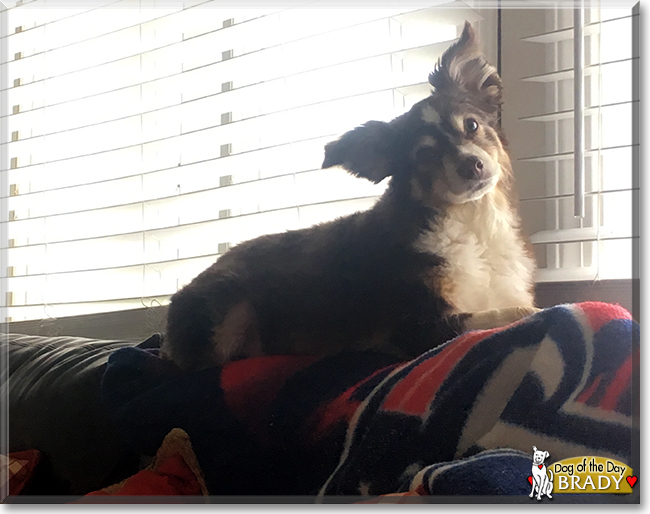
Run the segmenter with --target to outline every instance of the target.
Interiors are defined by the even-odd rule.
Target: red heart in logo
[[[529,476],[528,479],[529,482],[532,486],[533,481],[533,477],[531,476]]]
[[[627,476],[626,479],[629,485],[632,487],[634,486],[638,479],[636,476]]]
[[[541,464],[537,466],[539,467],[537,468],[542,469],[543,468],[543,464]]]

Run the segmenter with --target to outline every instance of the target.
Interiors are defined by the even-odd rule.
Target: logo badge
[[[552,499],[552,492],[573,494],[588,493],[631,494],[638,479],[633,473],[633,469],[621,462],[610,458],[593,456],[575,457],[552,463],[548,462],[550,456],[549,452],[533,447],[532,473],[528,480],[532,488],[529,497],[535,497],[540,501],[544,495]]]

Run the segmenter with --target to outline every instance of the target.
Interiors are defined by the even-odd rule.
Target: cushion
[[[88,494],[85,499],[80,500],[75,503],[94,503],[89,497],[116,496],[163,496],[174,495],[195,496],[208,496],[208,491],[187,433],[175,427],[165,438],[153,461],[144,469],[132,476],[116,484]]]
[[[43,453],[42,472],[43,480],[39,482],[35,494],[83,494],[116,481],[128,469],[137,464],[137,455],[127,449],[113,428],[100,401],[101,378],[108,358],[116,349],[135,346],[137,342],[96,340],[76,337],[46,337],[11,334],[2,334],[0,338],[0,354],[8,355],[9,367],[0,371],[0,395],[9,398],[9,452],[35,449]]]
[[[0,455],[0,491],[7,492],[11,496],[20,494],[28,491],[28,487],[33,478],[37,465],[41,458],[41,453],[33,449],[21,452],[15,452],[8,455]]]

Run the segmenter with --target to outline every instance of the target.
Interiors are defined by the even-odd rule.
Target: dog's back
[[[306,229],[265,236],[239,244],[173,297],[166,338],[173,340],[183,333],[187,343],[178,347],[192,361],[200,354],[209,361],[220,362],[258,354],[287,353],[323,354],[368,346],[387,348],[388,339],[402,320],[410,318],[430,294],[422,279],[422,273],[443,262],[438,256],[416,251],[417,232],[411,226],[399,227],[394,216],[378,208]],[[224,354],[214,347],[214,327],[223,324],[228,312],[239,305],[236,320],[238,339]],[[439,304],[433,306],[436,312],[449,311],[449,306],[439,297]],[[195,331],[190,338],[186,335],[189,330]]]

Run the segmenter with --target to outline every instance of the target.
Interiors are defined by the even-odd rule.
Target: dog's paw
[[[498,309],[473,313],[464,321],[464,330],[484,330],[503,327],[542,310],[534,307],[510,307],[508,308]]]

